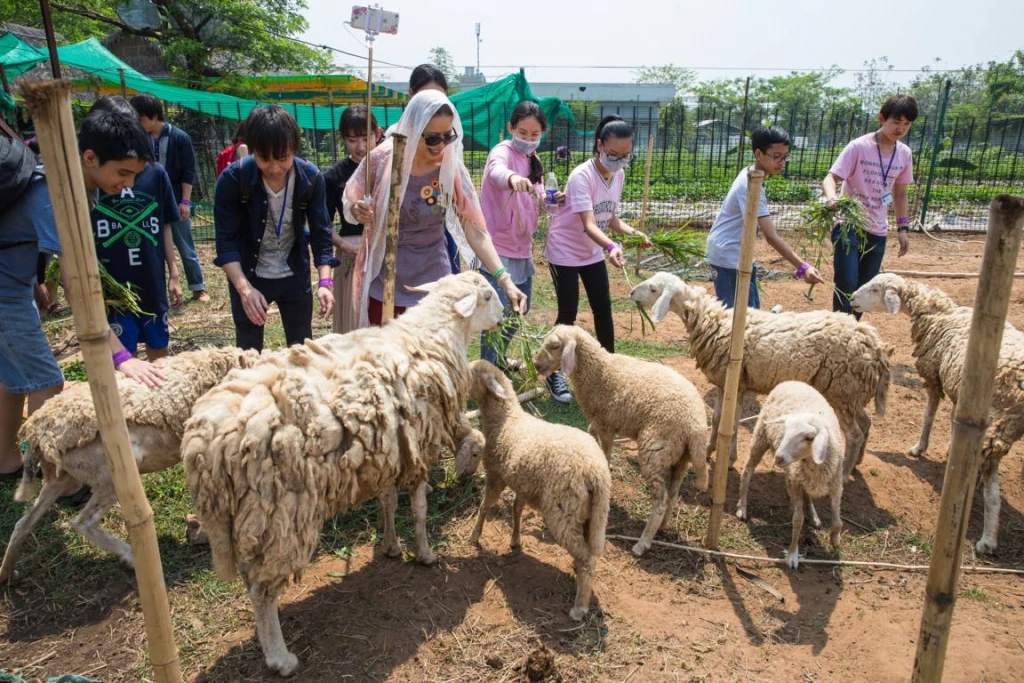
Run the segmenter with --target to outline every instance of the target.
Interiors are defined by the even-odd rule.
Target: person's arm
[[[320,318],[326,318],[333,309],[333,269],[341,264],[333,255],[333,235],[326,207],[326,185],[323,175],[318,173],[315,178],[311,200],[306,212],[307,227],[310,231],[310,239],[315,265],[318,271],[319,279],[316,295],[320,305]]]
[[[844,178],[837,176],[833,173],[829,172],[822,181],[822,188],[826,206],[831,209],[836,208],[839,195],[838,182],[844,181]]]
[[[182,196],[179,206],[179,211],[181,215],[181,220],[188,220],[191,214],[190,202],[193,188],[196,178],[196,162],[194,150],[191,139],[181,129],[177,129],[181,140],[178,146],[178,155],[179,171],[181,175]]]
[[[908,184],[895,184],[893,190],[893,200],[897,221],[897,234],[899,245],[898,258],[903,256],[909,251],[909,240],[908,236],[909,228]]]
[[[602,248],[602,251],[610,263],[617,267],[621,267],[625,265],[625,260],[622,246],[613,240],[600,230],[596,221],[595,215],[592,210],[585,210],[578,213],[583,224],[585,234]]]
[[[167,265],[168,279],[167,285],[169,302],[171,307],[175,309],[180,308],[183,303],[183,292],[180,281],[173,241],[172,229],[170,223],[165,222],[162,226],[162,234],[165,260]]]
[[[800,258],[777,232],[771,215],[758,218],[758,223],[767,243],[795,267],[798,278],[802,278],[813,284],[825,282],[819,272],[811,265]]]
[[[488,157],[484,172],[483,181],[489,183],[500,191],[528,192],[534,188],[528,179],[512,170],[509,161],[511,148],[506,145],[497,145],[491,152]]]
[[[146,361],[136,358],[131,352],[127,351],[115,333],[110,329],[108,332],[109,346],[115,365],[115,369],[126,376],[141,382],[151,388],[156,388],[161,386],[167,378],[164,372],[158,367]]]
[[[642,246],[645,248],[652,246],[652,245],[646,234],[638,230],[621,220],[619,216],[615,213],[609,223],[609,229],[614,232],[620,234],[642,236],[644,240]]]
[[[252,323],[261,326],[265,324],[268,304],[262,294],[257,289],[253,288],[245,276],[241,266],[242,233],[244,216],[240,215],[240,211],[244,211],[240,202],[241,164],[237,167],[229,167],[217,180],[214,201],[215,245],[217,255],[213,263],[224,270],[230,283],[239,295],[246,315]]]
[[[364,157],[346,184],[342,197],[342,218],[352,224],[363,224],[366,228],[372,230],[375,226],[375,217],[372,202],[365,202],[365,180],[367,163],[377,163],[370,160],[376,156],[372,153]],[[375,166],[373,187],[380,188],[380,179]],[[381,166],[387,165],[385,162],[381,162]]]

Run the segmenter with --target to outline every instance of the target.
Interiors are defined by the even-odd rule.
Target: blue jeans
[[[834,249],[834,281],[836,290],[833,294],[833,311],[851,313],[859,320],[862,313],[852,311],[850,296],[861,286],[865,284],[879,273],[886,248],[886,236],[867,234],[867,247],[865,252],[861,254],[858,236],[852,230],[848,232],[848,245],[840,242],[840,229],[837,225],[832,232],[831,238]]]
[[[727,308],[733,308],[735,303],[735,297],[738,275],[738,270],[711,265],[715,272],[715,276],[713,281],[716,297],[725,304]],[[748,297],[748,308],[760,309],[760,303],[756,275],[756,266],[752,266]]]
[[[486,342],[487,333],[482,333],[480,339],[480,358],[498,366],[498,350]],[[507,298],[503,290],[484,268],[479,271],[488,281],[497,293],[500,300],[504,307],[504,313],[507,318],[512,312]],[[527,312],[529,311],[532,293],[532,277],[521,283],[515,283],[527,298]],[[500,327],[504,345],[503,351],[507,348],[514,335],[514,328],[510,325]],[[506,359],[502,358],[502,363]]]
[[[193,239],[190,219],[171,223],[174,244],[182,260],[189,291],[205,291],[205,285],[202,270]]]
[[[26,394],[62,385],[64,381],[62,372],[51,351],[49,343],[40,323],[39,313],[30,294],[23,297],[0,297],[0,319],[4,320],[0,328],[0,383],[10,394]]]

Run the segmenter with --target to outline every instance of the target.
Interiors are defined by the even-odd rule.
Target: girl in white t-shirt
[[[596,335],[603,348],[614,353],[614,327],[611,308],[610,288],[605,258],[616,268],[626,265],[622,245],[611,238],[608,233],[641,234],[617,216],[624,182],[624,169],[632,159],[633,128],[619,116],[605,116],[596,128],[593,158],[576,167],[570,174],[565,189],[565,203],[550,220],[545,251],[555,288],[558,307],[557,324],[574,324],[578,313],[579,281],[583,283],[592,312]],[[558,371],[547,377],[548,387],[554,399],[567,403],[571,398],[564,376]]]

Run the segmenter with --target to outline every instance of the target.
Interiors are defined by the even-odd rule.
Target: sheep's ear
[[[884,294],[884,301],[890,314],[895,314],[899,312],[901,304],[899,296],[893,288],[886,288]]]
[[[430,292],[436,289],[438,282],[434,281],[415,286],[405,285],[405,287],[408,291],[419,292]]]
[[[456,302],[453,309],[462,317],[467,318],[471,316],[476,308],[477,302],[477,294],[473,293],[464,297]]]
[[[820,465],[824,463],[828,453],[829,441],[829,434],[827,430],[820,428],[812,443],[812,459],[815,464]]]
[[[674,292],[666,287],[658,299],[650,309],[649,314],[652,322],[657,323],[662,321],[667,315],[669,311]]]
[[[486,380],[486,384],[489,391],[496,397],[502,400],[505,400],[509,398],[504,387],[495,376],[489,376]]]
[[[576,352],[577,342],[574,340],[568,340],[565,344],[562,354],[561,363],[562,372],[567,376],[571,375],[574,369],[576,362]]]

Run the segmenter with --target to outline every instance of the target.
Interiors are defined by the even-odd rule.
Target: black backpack
[[[36,171],[37,163],[35,154],[22,142],[4,137],[0,137],[0,216],[16,204],[27,189]]]

